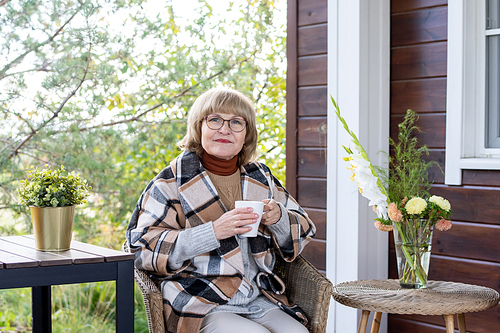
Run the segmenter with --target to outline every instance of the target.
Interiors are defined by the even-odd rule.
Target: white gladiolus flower
[[[363,158],[360,154],[351,154],[349,158],[351,165],[351,169],[353,172],[353,180],[356,182],[361,194],[369,200],[369,206],[376,206],[378,217],[387,219],[387,197],[381,192],[377,183],[379,179],[373,175],[371,168],[371,163]]]

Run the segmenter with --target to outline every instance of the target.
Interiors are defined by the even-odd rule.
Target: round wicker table
[[[367,324],[370,311],[374,311],[375,315],[372,324],[371,333],[378,333],[380,324],[381,313],[432,315],[443,315],[446,326],[446,333],[454,333],[454,317],[456,313],[460,333],[466,333],[465,317],[464,313],[481,311],[496,306],[500,299],[498,292],[490,288],[460,283],[437,281],[428,281],[427,288],[423,289],[404,289],[400,287],[398,280],[361,280],[363,281],[344,282],[333,287],[333,298],[338,302],[347,306],[363,310],[358,329],[358,333],[362,333],[366,331]]]

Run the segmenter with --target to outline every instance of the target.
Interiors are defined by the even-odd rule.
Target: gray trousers
[[[248,319],[237,314],[225,312],[219,312],[207,315],[203,321],[201,326],[200,333],[307,333],[308,331],[305,326],[304,326],[280,309],[276,309],[270,311],[262,317],[255,319]]]

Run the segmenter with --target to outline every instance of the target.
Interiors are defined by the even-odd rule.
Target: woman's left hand
[[[261,223],[265,225],[270,225],[274,224],[280,220],[281,216],[281,211],[280,207],[277,202],[273,199],[267,199],[261,201],[264,202],[263,214],[262,216]]]

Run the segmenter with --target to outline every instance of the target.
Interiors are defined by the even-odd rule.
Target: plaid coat
[[[237,240],[233,237],[221,241],[218,249],[186,261],[180,269],[172,271],[167,264],[168,257],[180,231],[186,228],[192,228],[207,222],[214,221],[227,211],[208,175],[195,153],[184,152],[174,160],[149,183],[139,199],[127,229],[127,238],[132,250],[135,254],[135,267],[150,272],[152,278],[160,283],[164,301],[164,312],[167,332],[198,332],[204,317],[209,311],[218,305],[226,304],[235,294],[242,283],[245,283],[243,261]],[[285,251],[280,249],[277,242],[267,227],[260,225],[258,237],[248,239],[252,254],[260,270],[270,273],[274,266],[276,252],[288,261],[293,261],[303,248],[315,234],[315,226],[304,211],[282,186],[265,165],[257,162],[253,162],[241,167],[242,194],[243,200],[261,200],[272,198],[283,204],[288,213],[293,241],[293,251]]]

